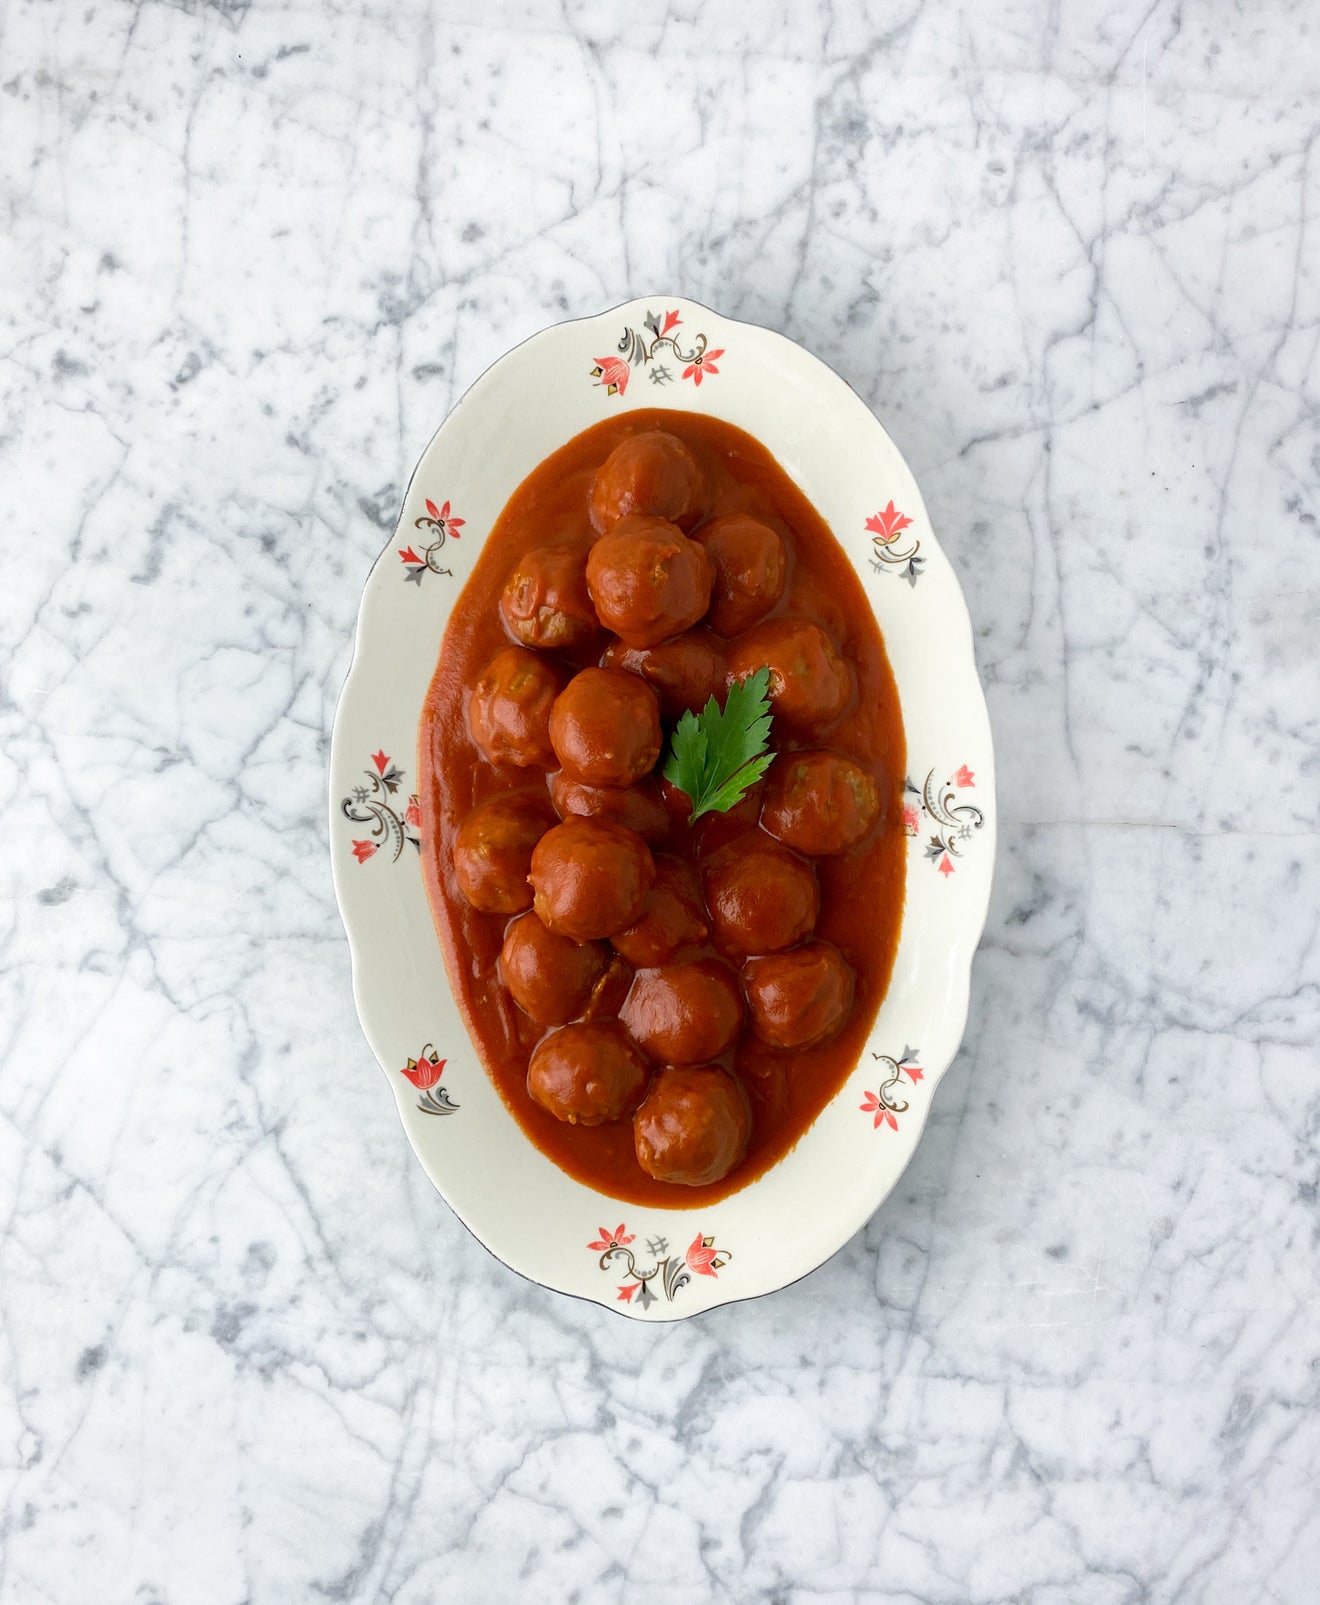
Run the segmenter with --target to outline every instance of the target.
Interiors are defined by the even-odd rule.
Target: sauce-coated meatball
[[[621,1118],[636,1109],[647,1088],[649,1070],[621,1027],[612,1020],[568,1025],[544,1038],[530,1058],[527,1083],[530,1096],[559,1120],[589,1126]]]
[[[513,999],[531,1019],[542,1025],[558,1025],[578,1017],[609,962],[608,952],[600,943],[578,943],[548,930],[533,911],[516,917],[507,927],[499,959],[500,976]]]
[[[613,819],[636,831],[649,841],[663,839],[669,828],[669,814],[661,795],[660,784],[654,776],[645,776],[634,785],[621,788],[590,786],[572,779],[562,771],[551,777],[550,794],[557,813],[563,818],[575,815]]]
[[[770,771],[761,816],[762,827],[787,845],[810,856],[826,856],[842,852],[866,834],[878,816],[880,802],[879,789],[875,779],[851,759],[834,752],[819,750],[780,755]]]
[[[854,972],[834,946],[815,940],[792,951],[753,959],[746,964],[743,972],[752,1024],[759,1038],[776,1048],[805,1048],[823,1042],[840,1028],[850,1011],[854,988]]]
[[[531,855],[530,878],[536,912],[548,929],[578,942],[609,937],[637,921],[656,873],[649,848],[637,833],[609,819],[573,817],[545,832]]]
[[[741,955],[777,952],[803,939],[814,929],[820,906],[819,891],[812,868],[759,831],[726,845],[702,863],[705,894],[716,944],[723,950]]]
[[[587,563],[587,585],[600,622],[620,636],[627,646],[651,647],[686,630],[705,614],[710,598],[711,568],[704,550],[664,518],[631,515],[621,520],[591,548]]]
[[[658,429],[633,435],[614,449],[596,474],[590,501],[590,517],[595,530],[603,532],[627,514],[656,514],[688,531],[701,519],[707,496],[705,477],[687,448],[674,436]]]
[[[825,631],[814,623],[798,618],[779,618],[760,623],[729,646],[727,660],[730,681],[743,682],[764,665],[769,668],[769,695],[775,717],[801,735],[822,730],[841,714],[852,696],[852,672]]]
[[[555,761],[549,733],[550,710],[563,685],[563,677],[552,664],[522,647],[510,646],[498,651],[475,684],[468,706],[468,723],[472,738],[484,758],[492,764],[521,767],[552,767]]]
[[[599,625],[586,584],[586,548],[565,544],[535,548],[519,560],[506,584],[499,604],[505,625],[512,637],[526,646],[551,651],[569,650],[591,642],[599,633]]]
[[[588,668],[575,675],[554,703],[549,724],[549,737],[566,777],[596,787],[625,787],[649,773],[658,759],[662,742],[658,701],[652,689],[636,676],[615,668]]]
[[[653,647],[630,647],[621,641],[611,642],[602,662],[642,677],[656,690],[664,718],[675,720],[685,711],[701,712],[711,695],[722,701],[725,684],[725,666],[723,656],[712,637],[702,630],[692,630],[676,636]]]
[[[582,1021],[590,1021],[616,1018],[630,988],[634,973],[633,968],[621,957],[616,954],[611,957],[605,971],[592,988],[591,995],[581,1014]]]
[[[705,525],[695,537],[704,547],[712,565],[712,588],[708,622],[719,635],[732,638],[751,628],[781,599],[787,578],[787,555],[782,537],[774,530],[748,515],[739,513],[716,518]]]
[[[744,1021],[744,1004],[736,978],[726,965],[711,958],[639,971],[619,1016],[635,1041],[654,1062],[669,1064],[694,1064],[718,1056],[736,1039]]]
[[[746,1097],[736,1080],[717,1065],[662,1069],[654,1078],[646,1098],[634,1117],[634,1144],[640,1167],[657,1180],[694,1186],[716,1182],[728,1174],[745,1154],[751,1123]]]
[[[461,893],[472,906],[487,913],[514,914],[531,906],[533,890],[527,881],[534,848],[554,821],[544,794],[504,793],[476,806],[457,829],[453,852],[453,867]]]
[[[709,932],[695,871],[684,860],[661,854],[656,860],[656,879],[645,900],[640,918],[636,923],[612,938],[613,945],[628,961],[639,968],[667,964],[682,946],[703,942]]]

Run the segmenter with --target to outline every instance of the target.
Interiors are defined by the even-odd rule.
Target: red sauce
[[[668,410],[646,410],[602,422],[574,438],[540,464],[514,492],[491,533],[452,613],[422,715],[419,736],[422,856],[426,887],[454,991],[488,1073],[531,1142],[582,1183],[632,1203],[678,1208],[703,1206],[744,1187],[785,1155],[803,1135],[857,1063],[890,977],[901,924],[906,853],[900,811],[906,751],[898,697],[878,626],[854,569],[815,509],[765,449],[746,433],[720,420]],[[637,1162],[631,1119],[584,1127],[559,1121],[528,1097],[528,1056],[545,1033],[514,1005],[498,977],[497,962],[509,915],[480,913],[463,899],[453,872],[456,829],[473,805],[498,792],[545,786],[546,771],[494,768],[479,755],[466,726],[466,699],[488,661],[508,642],[498,603],[512,568],[531,548],[557,541],[589,548],[596,537],[586,514],[596,469],[617,444],[640,431],[659,428],[679,438],[702,466],[712,490],[706,517],[744,511],[781,533],[791,565],[783,597],[768,617],[805,617],[825,628],[855,672],[858,694],[819,741],[785,740],[773,729],[775,751],[823,744],[855,759],[880,785],[880,817],[863,838],[838,856],[815,859],[822,901],[816,936],[836,945],[857,973],[854,1006],[840,1032],[821,1046],[789,1052],[768,1050],[747,1030],[721,1062],[741,1079],[751,1106],[752,1134],[745,1158],[721,1181],[691,1188],[655,1180]],[[599,661],[604,640],[561,656],[568,673]],[[675,824],[661,850],[685,855],[694,835],[684,820]],[[738,807],[743,830],[755,822],[755,803]],[[713,953],[709,947],[684,951],[684,958]],[[709,829],[738,832],[720,818]]]

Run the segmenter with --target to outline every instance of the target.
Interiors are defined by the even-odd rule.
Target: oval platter
[[[906,463],[874,415],[836,373],[788,338],[674,296],[653,296],[543,330],[498,360],[466,393],[428,444],[409,484],[396,533],[366,579],[352,663],[336,714],[330,758],[330,843],[335,887],[351,950],[356,1007],[420,1163],[459,1218],[506,1266],[551,1289],[592,1300],[636,1319],[667,1321],[778,1289],[817,1268],[860,1229],[891,1192],[918,1144],[937,1084],[957,1050],[966,1023],[971,965],[987,912],[995,847],[992,742],[965,602]],[[793,1152],[741,1192],[703,1209],[638,1209],[579,1184],[533,1147],[485,1074],[452,995],[420,876],[416,741],[419,715],[449,617],[488,533],[517,484],[548,454],[611,411],[663,406],[718,416],[760,439],[816,506],[857,569],[880,625],[899,691],[908,748],[903,817],[908,843],[904,921],[891,983],[860,1063]]]

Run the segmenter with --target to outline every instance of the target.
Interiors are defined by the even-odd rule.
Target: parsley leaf
[[[742,684],[731,686],[722,710],[712,695],[699,715],[686,711],[675,728],[662,774],[691,800],[690,824],[707,811],[728,812],[765,773],[774,756],[767,748],[771,721],[768,698],[769,670],[763,667]]]

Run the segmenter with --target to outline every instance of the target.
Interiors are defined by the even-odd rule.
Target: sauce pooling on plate
[[[452,985],[486,1069],[531,1142],[582,1183],[631,1203],[692,1207],[736,1192],[789,1152],[856,1066],[890,977],[902,916],[905,852],[900,800],[906,753],[898,697],[880,633],[857,575],[818,513],[765,449],[735,426],[691,413],[643,409],[594,426],[545,459],[515,491],[489,536],[449,621],[419,730],[423,874]],[[771,718],[769,770],[737,803],[690,820],[692,800],[663,774],[677,722],[766,669]]]

